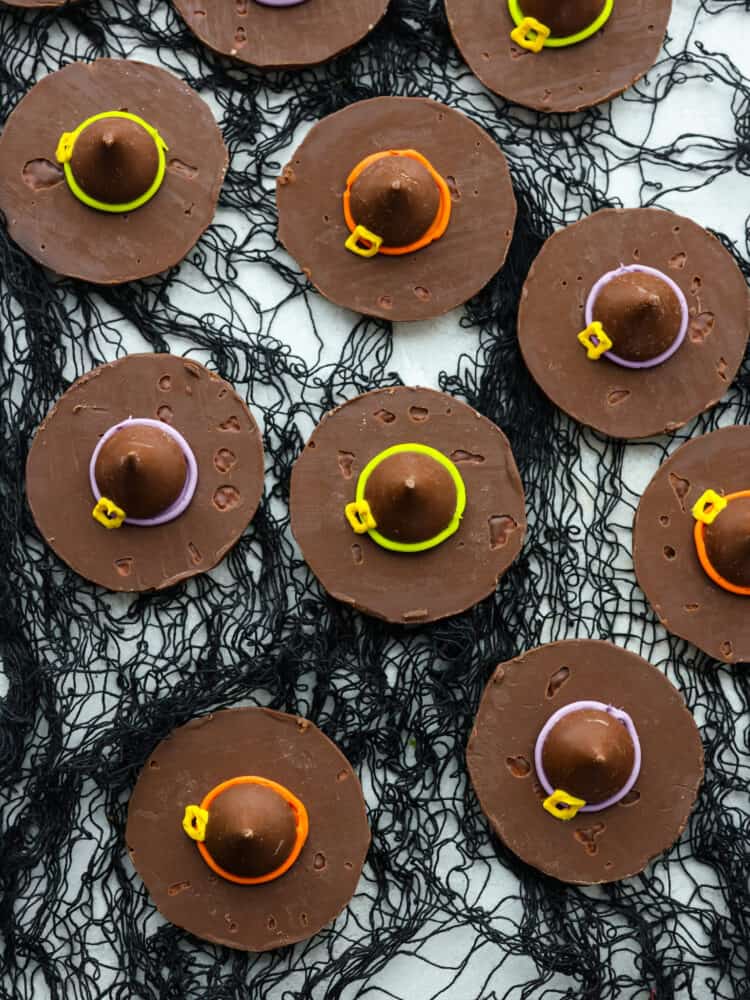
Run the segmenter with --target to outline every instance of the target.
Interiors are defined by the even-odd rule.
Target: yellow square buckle
[[[551,29],[533,17],[524,17],[522,21],[511,31],[510,36],[513,41],[521,47],[535,53],[540,52],[551,33]]]
[[[543,808],[557,819],[567,821],[575,817],[581,807],[586,805],[585,800],[580,799],[560,789],[557,789],[542,802]]]
[[[383,241],[381,237],[371,232],[363,226],[357,225],[348,238],[345,243],[346,248],[357,255],[367,258],[375,256],[379,251]]]
[[[598,360],[601,356],[613,347],[613,343],[604,330],[601,323],[597,321],[593,321],[588,327],[577,335],[577,339],[586,349],[588,359],[594,361]]]
[[[707,489],[693,506],[691,512],[694,519],[707,525],[712,524],[715,519],[722,510],[726,508],[728,501],[711,489]]]
[[[112,501],[107,498],[102,496],[93,509],[92,516],[107,529],[111,529],[120,528],[126,517],[126,513]]]
[[[376,528],[377,524],[371,512],[369,503],[365,500],[351,502],[345,506],[345,515],[348,522],[353,531],[357,534],[363,534]]]

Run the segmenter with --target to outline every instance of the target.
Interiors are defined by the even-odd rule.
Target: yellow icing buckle
[[[73,131],[63,133],[58,142],[56,153],[56,158],[63,167],[66,180],[71,191],[76,198],[88,206],[108,213],[127,213],[140,207],[153,198],[163,183],[166,170],[166,152],[168,148],[156,129],[141,118],[129,112],[117,111],[110,111],[97,114],[87,119]],[[148,133],[156,145],[158,156],[158,167],[154,181],[146,192],[129,203],[114,204],[99,201],[89,196],[76,181],[70,164],[75,144],[81,133],[90,125],[97,121],[109,118],[123,118],[137,123]]]
[[[346,505],[345,510],[345,515],[354,532],[358,534],[363,534],[376,528],[377,524],[373,516],[368,502],[364,499],[360,499]]]
[[[581,808],[586,805],[586,801],[575,797],[560,789],[557,789],[544,800],[542,804],[544,809],[557,819],[565,821],[573,819]]]
[[[535,53],[540,52],[550,35],[550,28],[543,24],[533,17],[524,17],[510,33],[511,39],[521,47]]]
[[[593,321],[586,329],[580,332],[577,336],[578,341],[586,348],[588,360],[597,361],[602,355],[613,347],[613,343],[604,330],[600,321]],[[592,336],[596,336],[596,343],[592,340]]]
[[[196,805],[188,805],[185,809],[182,825],[184,832],[192,839],[199,842],[203,842],[205,838],[206,827],[209,815],[208,811]]]
[[[596,19],[580,31],[568,36],[552,36],[549,28],[532,18],[524,16],[521,9],[521,0],[507,0],[510,14],[517,27],[511,33],[511,39],[522,47],[534,52],[539,52],[542,47],[565,47],[579,43],[596,33],[604,25],[611,15],[615,0],[606,0],[603,9]],[[543,38],[539,29],[544,32]]]
[[[112,501],[102,495],[92,511],[92,517],[106,528],[111,529],[120,528],[126,517],[126,513]]]
[[[371,232],[365,227],[361,225],[357,225],[345,242],[345,247],[352,252],[360,256],[367,258],[375,256],[379,251],[383,241],[381,237]]]
[[[707,525],[711,525],[720,512],[726,508],[728,501],[711,489],[707,489],[693,506],[691,512],[694,519]]]

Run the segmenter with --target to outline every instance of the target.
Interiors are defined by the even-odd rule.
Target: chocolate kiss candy
[[[673,343],[679,332],[682,320],[681,308],[677,296],[667,283],[655,276],[644,272],[632,271],[615,276],[602,287],[598,293],[593,308],[593,319],[599,321],[613,343],[612,353],[627,360],[640,362],[649,360],[661,354]]]
[[[456,509],[457,499],[456,487],[448,469],[429,455],[417,452],[401,452],[383,459],[367,478],[365,496],[380,533],[391,540],[409,544],[425,541],[436,536],[449,525]]]
[[[144,519],[158,516],[178,499],[183,489],[187,474],[187,466],[182,449],[173,437],[158,428],[146,425],[133,424],[117,430],[102,446],[95,465],[95,478],[102,495],[113,501],[126,512],[126,517]]]
[[[605,7],[604,0],[520,0],[520,7],[525,17],[532,17],[549,28],[552,36],[565,37],[576,34],[593,23]]]
[[[75,141],[70,166],[77,183],[90,198],[109,204],[128,204],[147,192],[155,180],[159,165],[159,155],[155,141],[143,127],[132,120],[121,118],[107,118],[96,121],[83,130]]]
[[[431,174],[423,164],[409,156],[385,156],[368,165],[350,186],[350,210],[355,223],[363,226],[372,233],[381,237],[386,247],[398,247],[410,245],[420,239],[432,225],[440,206],[440,191]]]
[[[295,812],[280,794],[271,788],[258,784],[244,783],[230,787],[218,794],[209,807],[204,846],[217,864],[229,873],[241,878],[257,878],[269,874],[280,867],[289,856],[296,842],[297,829]]]
[[[750,587],[750,498],[739,497],[729,501],[727,505],[717,516],[712,523],[704,526],[704,538],[706,553],[712,565],[719,575],[732,584],[743,587]]]
[[[542,754],[542,763],[548,779],[554,789],[560,789],[592,805],[606,800],[620,791],[631,775],[634,763],[634,748],[630,735],[622,722],[603,711],[595,709],[580,709],[562,717],[553,727],[546,738]]]

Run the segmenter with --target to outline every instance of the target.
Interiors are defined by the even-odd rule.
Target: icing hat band
[[[687,331],[689,319],[689,310],[685,296],[680,287],[668,276],[657,269],[642,265],[623,265],[602,275],[591,288],[585,304],[585,317],[586,329],[578,335],[579,342],[587,349],[587,355],[590,360],[596,360],[602,356],[613,362],[626,368],[637,369],[654,367],[664,362],[676,352],[683,342]],[[639,272],[651,275],[666,283],[676,296],[680,306],[681,316],[680,328],[675,338],[668,348],[660,354],[646,361],[631,361],[614,354],[610,349],[613,345],[600,323],[593,321],[593,312],[597,297],[602,288],[616,277],[631,272]]]
[[[712,581],[725,590],[734,594],[746,596],[750,595],[750,587],[733,584],[721,575],[714,567],[708,555],[705,542],[705,525],[711,524],[730,501],[743,498],[750,498],[750,490],[740,491],[723,496],[719,495],[713,489],[707,489],[693,506],[691,512],[696,522],[694,528],[694,541],[698,558],[703,569]]]
[[[345,508],[345,517],[356,534],[366,534],[381,547],[394,551],[408,553],[421,552],[439,545],[458,530],[466,505],[466,489],[460,473],[455,464],[439,450],[423,444],[407,443],[389,447],[375,456],[365,467],[358,478],[354,502],[347,504]],[[365,496],[366,485],[370,476],[380,463],[393,455],[412,452],[425,455],[439,463],[447,470],[451,477],[456,490],[456,505],[449,524],[435,536],[419,542],[406,543],[392,540],[380,533]]]
[[[548,26],[543,24],[533,17],[525,17],[522,13],[519,0],[508,0],[508,8],[511,16],[516,26],[510,33],[511,39],[523,48],[535,53],[540,52],[542,48],[565,47],[579,43],[596,33],[608,20],[613,10],[614,0],[607,0],[601,12],[593,22],[578,32],[568,36],[553,36]]]
[[[208,866],[217,874],[228,881],[244,885],[261,884],[275,880],[285,873],[296,861],[306,842],[309,831],[309,817],[305,806],[292,792],[282,785],[272,780],[257,776],[239,776],[221,783],[209,791],[199,806],[187,804],[182,822],[183,831],[192,839],[196,841],[200,854]],[[261,785],[274,791],[289,805],[295,815],[296,837],[290,853],[279,867],[264,875],[253,877],[236,876],[218,865],[205,846],[204,841],[210,806],[219,795],[228,789],[243,784]]]
[[[442,236],[445,232],[450,220],[452,205],[450,191],[446,182],[426,158],[415,150],[389,150],[372,154],[360,161],[349,174],[343,196],[343,208],[345,220],[351,234],[345,244],[347,248],[360,256],[370,257],[380,253],[386,255],[402,255],[416,251],[425,247]],[[351,212],[350,201],[351,187],[363,171],[378,160],[395,156],[409,157],[425,167],[438,188],[440,197],[439,207],[431,225],[422,237],[410,244],[396,247],[383,246],[381,237],[355,222]]]
[[[195,456],[186,439],[171,426],[162,421],[148,418],[134,418],[130,417],[107,430],[99,440],[92,454],[89,466],[89,479],[92,492],[97,502],[94,512],[94,517],[107,527],[115,528],[124,523],[147,527],[156,526],[173,520],[183,513],[193,499],[198,479],[198,468]],[[180,494],[172,504],[159,514],[150,518],[132,518],[101,494],[97,483],[95,471],[98,457],[103,446],[115,433],[124,428],[141,425],[157,428],[173,438],[182,450],[187,466],[187,471],[184,485]],[[98,508],[101,512],[101,516],[96,516]]]
[[[641,748],[636,728],[629,714],[603,702],[584,700],[571,703],[561,708],[552,715],[543,726],[537,738],[534,750],[534,766],[538,778],[549,799],[545,801],[545,808],[560,819],[569,819],[577,812],[596,812],[608,808],[623,799],[633,787],[639,775],[641,766]],[[587,709],[605,712],[624,725],[632,741],[634,753],[634,760],[631,772],[625,783],[617,793],[598,803],[581,804],[581,800],[553,788],[548,778],[543,765],[543,753],[546,740],[555,725],[564,717],[574,712]],[[560,810],[558,802],[565,808]]]
[[[141,118],[131,113],[122,111],[110,111],[97,114],[87,119],[73,131],[63,133],[59,140],[56,152],[56,158],[62,165],[68,186],[77,199],[88,206],[101,211],[112,213],[127,213],[140,207],[152,199],[162,185],[166,170],[166,152],[168,148],[156,129]],[[130,202],[117,204],[100,201],[89,196],[80,186],[76,180],[70,164],[76,141],[84,130],[97,121],[112,118],[126,119],[139,125],[153,140],[157,150],[158,158],[157,172],[153,182],[146,192]]]

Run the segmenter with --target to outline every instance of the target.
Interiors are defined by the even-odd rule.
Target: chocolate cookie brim
[[[136,61],[101,59],[89,64],[74,63],[36,83],[13,111],[0,138],[0,206],[11,237],[29,256],[57,273],[101,284],[116,284],[159,273],[179,263],[212,221],[228,161],[222,136],[206,103],[186,84],[160,68]],[[106,213],[87,207],[72,194],[54,157],[59,137],[95,113],[124,109],[143,118],[158,130],[167,144],[167,171],[161,188],[149,202],[131,213]],[[33,165],[46,160],[43,180],[36,177]]]
[[[657,209],[605,209],[550,236],[533,263],[522,291],[518,320],[519,343],[525,361],[536,382],[552,402],[575,419],[612,437],[631,439],[671,432],[714,404],[726,393],[742,361],[748,337],[748,291],[743,277],[733,259],[715,237],[689,219]],[[576,335],[585,328],[584,306],[591,287],[604,273],[630,262],[657,268],[673,279],[685,294],[691,318],[683,345],[665,363],[648,369],[627,369],[604,358],[590,362]]]
[[[678,690],[655,668],[636,655],[606,642],[574,639],[539,647],[499,666],[486,686],[467,748],[467,762],[471,780],[483,810],[498,838],[523,861],[563,882],[589,884],[615,881],[640,873],[652,859],[669,849],[684,831],[703,776],[703,748],[697,727]],[[557,820],[541,807],[545,796],[534,771],[534,745],[547,718],[564,705],[587,699],[599,700],[625,710],[633,719],[642,748],[642,769],[633,790],[620,803],[595,813],[580,813],[570,821]]]
[[[495,425],[455,398],[429,389],[400,387],[375,391],[359,396],[325,415],[292,470],[290,503],[292,531],[310,568],[331,596],[370,615],[396,623],[425,623],[464,611],[494,591],[498,582],[520,551],[526,526],[523,488],[507,438]],[[358,476],[367,463],[382,450],[398,443],[429,444],[454,460],[466,485],[467,505],[458,531],[437,547],[418,553],[399,553],[382,548],[367,535],[355,535],[344,516],[345,505],[354,500]]]
[[[356,103],[320,121],[309,133],[277,181],[280,239],[317,289],[331,301],[364,314],[401,321],[433,318],[465,302],[480,290],[503,265],[513,231],[516,206],[506,159],[492,138],[467,117],[437,102],[420,98],[382,97]],[[415,149],[428,159],[450,187],[452,199],[451,219],[444,236],[423,249],[407,255],[363,258],[344,248],[349,232],[343,216],[342,197],[349,173],[365,156],[388,149]]]
[[[126,839],[130,857],[156,906],[167,920],[210,942],[248,951],[265,951],[307,939],[335,918],[354,895],[371,838],[360,784],[345,756],[318,728],[306,720],[264,709],[245,708],[224,711],[184,724],[156,747],[142,770],[129,805]],[[298,859],[283,876],[270,882],[250,886],[234,884],[214,874],[202,859],[195,843],[182,832],[182,818],[187,804],[200,804],[204,795],[223,780],[246,774],[257,774],[284,785],[305,804],[309,818],[309,836]]]
[[[295,68],[322,63],[352,47],[370,32],[382,18],[388,6],[388,0],[314,0],[308,0],[295,6],[276,7],[249,0],[244,3],[227,3],[223,0],[174,0],[175,6],[192,32],[208,47],[217,53],[254,66],[271,69]]]
[[[750,463],[750,427],[732,425],[687,442],[660,467],[643,494],[634,520],[633,533],[634,563],[638,582],[665,628],[692,643],[715,659],[727,662],[750,661],[750,598],[723,590],[708,577],[700,564],[694,543],[692,507],[707,488],[725,494],[747,489]]]
[[[487,88],[511,101],[533,109],[552,113],[577,111],[609,100],[633,84],[655,63],[664,38],[671,10],[671,0],[633,0],[627,4],[615,2],[611,16],[601,30],[581,43],[561,48],[546,48],[536,54],[522,48],[510,39],[510,33],[515,26],[506,0],[446,0],[446,12],[455,43],[472,71]]]
[[[110,590],[139,591],[164,588],[214,567],[238,539],[254,515],[262,494],[264,469],[260,431],[246,405],[228,383],[196,362],[169,354],[133,355],[100,367],[78,379],[53,408],[38,429],[27,459],[26,480],[28,501],[41,535],[60,557],[79,574]],[[95,446],[106,429],[131,416],[165,420],[186,438],[198,462],[198,484],[188,509],[173,521],[149,528],[125,523],[118,529],[106,529],[91,516],[95,502],[89,482],[89,462]]]

